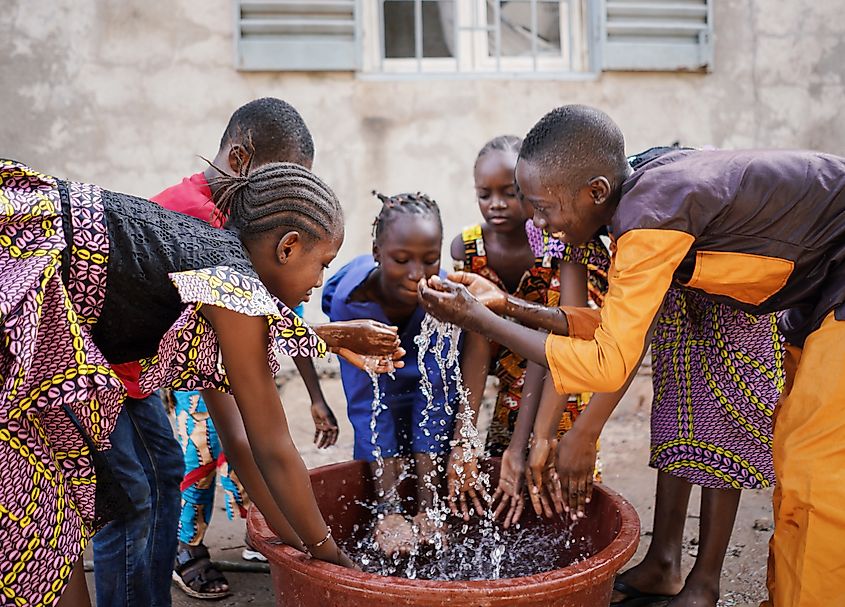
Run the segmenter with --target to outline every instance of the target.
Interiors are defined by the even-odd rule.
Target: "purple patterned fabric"
[[[773,412],[784,382],[783,357],[783,339],[777,328],[776,315],[752,316],[683,288],[673,287],[668,291],[652,342],[653,380],[654,395],[651,419],[651,466],[702,487],[756,489],[774,485],[774,476],[771,449]],[[525,226],[535,255],[545,255],[587,265],[591,298],[599,306],[607,287],[605,282],[610,263],[610,254],[600,241],[595,240],[582,247],[572,247],[539,230],[529,221]]]
[[[0,161],[0,423],[0,604],[52,606],[56,603],[72,569],[94,532],[96,475],[89,448],[64,409],[70,409],[97,449],[104,449],[127,391],[91,339],[89,329],[98,320],[105,292],[110,247],[99,187],[66,182],[73,233],[67,288],[61,277],[61,257],[67,246],[62,223],[59,181],[12,161]],[[149,392],[164,386],[177,388],[228,387],[215,334],[198,311],[202,305],[219,305],[244,314],[267,317],[271,338],[267,358],[275,371],[278,365],[275,354],[319,356],[327,353],[325,343],[292,312],[271,296],[259,281],[222,266],[175,274],[171,277],[187,308],[161,340],[157,355],[142,362],[141,385]]]

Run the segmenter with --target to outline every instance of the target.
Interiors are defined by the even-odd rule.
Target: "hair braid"
[[[373,223],[373,237],[377,242],[383,233],[386,226],[397,216],[401,214],[414,214],[433,218],[437,223],[442,233],[442,222],[438,205],[434,200],[422,193],[404,193],[391,196],[385,195],[374,190],[372,193],[382,201],[382,208]]]
[[[285,227],[301,231],[314,239],[333,234],[342,226],[343,218],[341,206],[333,191],[321,180],[309,170],[299,165],[290,163],[270,163],[259,167],[246,176],[231,177],[225,176],[215,179],[213,183],[220,184],[214,196],[216,206],[228,216],[227,227],[236,230],[242,238],[251,238],[280,227]]]

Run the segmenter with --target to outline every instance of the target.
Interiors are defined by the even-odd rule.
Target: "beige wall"
[[[715,0],[716,62],[711,74],[607,73],[589,82],[484,80],[391,82],[364,81],[350,74],[241,73],[233,70],[232,7],[229,0],[4,0],[0,13],[0,112],[0,155],[16,158],[47,172],[141,195],[150,195],[203,167],[196,154],[212,156],[229,115],[240,104],[265,94],[284,98],[301,110],[318,144],[315,170],[335,188],[344,203],[348,220],[347,239],[338,262],[369,249],[369,225],[378,207],[369,191],[424,190],[441,202],[448,238],[477,216],[470,173],[476,151],[489,137],[504,133],[524,134],[543,113],[557,105],[576,102],[601,106],[622,125],[630,151],[678,140],[687,145],[807,147],[845,155],[845,0]]]

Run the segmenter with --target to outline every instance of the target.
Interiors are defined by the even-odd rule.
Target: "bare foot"
[[[381,551],[388,556],[399,554],[403,556],[410,554],[417,541],[415,535],[413,525],[402,514],[388,514],[376,524],[374,532],[374,539]]]
[[[684,583],[679,570],[667,565],[659,565],[650,561],[644,560],[637,565],[617,576],[618,580],[622,581],[641,592],[645,593],[674,596],[682,590]],[[627,597],[622,593],[614,591],[611,597],[611,603],[623,601]]]
[[[689,581],[673,600],[668,603],[667,607],[716,607],[719,597],[720,592],[718,586],[716,588],[708,587],[698,584],[693,581]]]

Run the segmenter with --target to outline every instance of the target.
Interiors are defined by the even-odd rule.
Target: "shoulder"
[[[451,243],[450,248],[450,253],[453,260],[462,262],[466,260],[466,256],[464,242],[462,234],[458,234],[460,235],[455,236]]]

